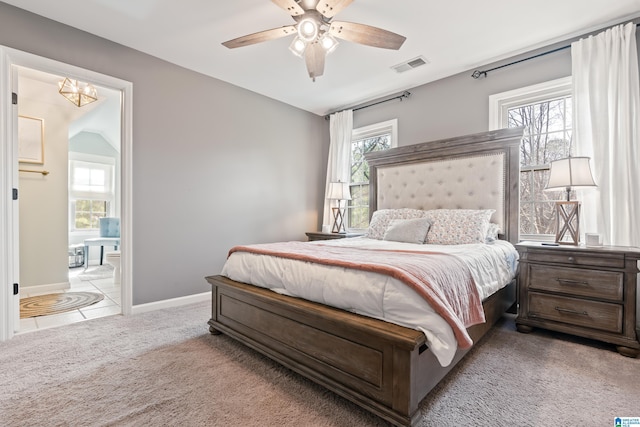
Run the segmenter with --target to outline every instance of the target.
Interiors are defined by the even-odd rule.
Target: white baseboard
[[[70,282],[62,282],[60,283],[54,283],[50,284],[38,285],[24,287],[20,287],[20,294],[22,295],[27,294],[31,296],[36,295],[41,295],[56,292],[62,291],[70,289]]]
[[[132,314],[142,313],[162,309],[182,306],[205,301],[211,301],[211,292],[204,292],[206,293],[197,294],[160,301],[136,305],[132,306]]]

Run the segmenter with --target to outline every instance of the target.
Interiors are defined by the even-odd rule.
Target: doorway
[[[17,93],[14,99],[23,103],[0,111],[6,127],[2,134],[3,152],[0,158],[5,170],[1,180],[9,183],[7,191],[22,193],[24,199],[0,205],[4,219],[2,228],[8,237],[0,248],[1,266],[6,268],[2,274],[3,287],[0,298],[3,314],[0,318],[0,341],[8,339],[20,330],[19,305],[22,290],[32,290],[35,282],[39,292],[69,287],[70,246],[77,246],[83,239],[82,233],[96,233],[95,227],[91,230],[79,230],[81,223],[70,209],[72,204],[67,197],[69,157],[107,158],[95,152],[97,139],[102,141],[103,155],[110,145],[116,154],[112,156],[115,175],[120,178],[112,180],[118,196],[109,201],[109,214],[120,218],[121,241],[119,247],[121,254],[120,297],[111,295],[120,302],[119,313],[131,314],[131,105],[132,83],[22,52],[0,47],[1,85],[5,86],[2,93]],[[62,217],[49,213],[53,204],[36,203],[30,211],[56,220],[55,225],[50,223],[45,226],[55,229],[55,238],[41,241],[55,240],[56,249],[45,253],[35,254],[39,251],[38,236],[26,236],[33,228],[20,227],[22,204],[28,194],[28,184],[42,184],[43,178],[64,181],[64,197],[58,204],[64,205]],[[57,82],[63,76],[94,84],[103,92],[103,100],[94,104],[95,111],[110,103],[115,104],[118,125],[103,132],[87,106],[79,107],[69,104],[73,108],[64,113],[55,102],[66,101],[58,92]],[[64,160],[60,160],[62,149],[44,141],[44,161],[24,163],[18,142],[18,124],[20,116],[39,119],[38,115],[51,115],[47,121],[53,126],[54,139],[65,139]],[[34,108],[22,95],[34,97],[29,88],[31,84],[36,88],[36,98],[53,87],[54,101],[40,101],[41,113],[30,114],[23,109]],[[74,139],[92,140],[93,152],[78,152]],[[49,269],[49,279],[34,278],[31,273]],[[89,268],[95,258],[90,251]],[[25,238],[32,239],[25,249]],[[30,83],[24,84],[25,78],[30,78]],[[58,176],[54,178],[53,171],[54,167]],[[23,172],[28,169],[36,172]]]
[[[67,305],[76,298],[82,305],[73,310],[36,316],[22,313],[17,333],[59,326],[99,317],[121,313],[121,294],[119,268],[116,275],[111,252],[106,257],[112,264],[96,256],[99,251],[84,246],[100,236],[100,218],[112,218],[116,221],[120,220],[121,91],[75,80],[29,68],[15,66],[18,77],[18,142],[20,281],[21,304],[31,307],[42,302],[46,295],[63,299]],[[78,106],[72,92],[69,100],[58,91],[64,82],[71,87],[87,88],[95,92],[95,98],[85,98]],[[114,251],[119,245],[105,248]],[[34,139],[41,139],[33,147]],[[31,310],[34,315],[40,310]]]

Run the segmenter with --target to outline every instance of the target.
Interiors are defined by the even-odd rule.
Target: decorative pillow
[[[431,226],[427,236],[427,243],[447,245],[479,243],[485,243],[490,219],[495,210],[491,209],[478,210],[468,209],[441,209],[429,211],[427,216],[431,221]]]
[[[384,240],[420,244],[424,244],[426,240],[428,231],[431,224],[427,218],[416,218],[414,219],[408,219],[404,220],[400,219],[394,219],[389,222],[389,225],[383,237]]]
[[[393,219],[403,219],[424,218],[427,212],[416,209],[403,208],[401,209],[382,209],[374,212],[371,219],[367,232],[365,236],[372,239],[382,240],[390,222]]]
[[[489,223],[487,230],[486,240],[485,238],[486,243],[490,243],[495,241],[498,240],[498,236],[500,231],[500,228],[498,224],[493,223]]]

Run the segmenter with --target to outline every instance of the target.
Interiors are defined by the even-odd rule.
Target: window
[[[351,170],[350,185],[351,199],[347,207],[347,225],[350,230],[365,230],[369,224],[369,167],[364,157],[364,153],[383,150],[397,146],[397,119],[355,129],[352,134],[351,153]]]
[[[69,166],[70,230],[94,230],[99,228],[99,218],[110,216],[113,201],[115,196],[114,191],[114,160],[108,157],[83,155],[70,157]]]
[[[109,211],[110,203],[105,200],[94,200],[82,199],[80,200],[76,200],[72,202],[72,209],[74,210],[73,221],[73,229],[99,229],[99,218],[106,217]]]
[[[572,123],[571,77],[491,96],[490,101],[490,125],[492,129],[523,126],[525,130],[520,152],[520,238],[545,240],[555,235],[556,223],[554,202],[563,198],[564,192],[547,192],[543,191],[548,179],[550,162],[571,155]]]

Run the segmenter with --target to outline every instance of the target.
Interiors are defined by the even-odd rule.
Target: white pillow
[[[402,208],[400,209],[382,209],[374,212],[371,219],[366,235],[367,238],[382,240],[391,220],[396,219],[403,219],[424,218],[426,214],[426,211],[416,209]]]
[[[427,216],[431,221],[431,226],[427,236],[427,243],[432,244],[451,245],[460,244],[485,243],[490,219],[495,210],[491,209],[482,209],[478,210],[470,209],[440,209],[429,211]]]
[[[491,243],[499,239],[500,228],[499,225],[494,223],[490,223],[488,226],[486,239],[486,243]]]
[[[414,219],[396,219],[390,220],[389,225],[382,239],[384,240],[420,244],[424,244],[426,240],[428,231],[431,224],[427,218],[416,218]]]

